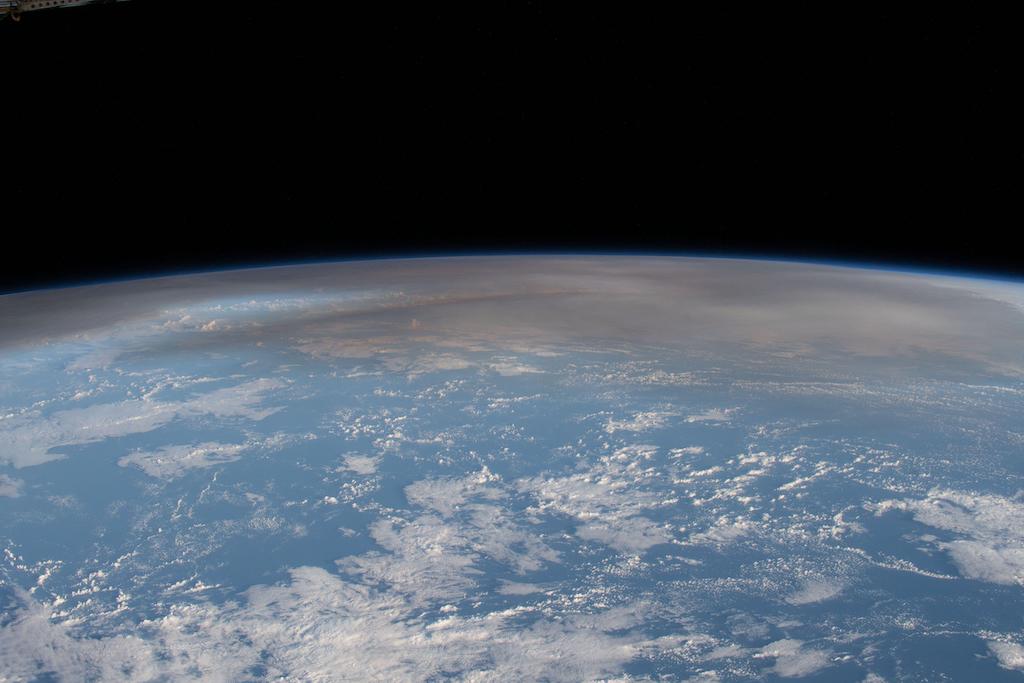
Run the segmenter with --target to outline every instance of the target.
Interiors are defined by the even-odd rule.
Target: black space
[[[1016,235],[1021,225],[1023,45],[1013,16],[920,13],[901,15],[846,5],[844,11],[727,9],[695,13],[664,3],[483,3],[463,4],[232,0],[134,0],[126,3],[29,13],[18,23],[0,23],[0,95],[1,291],[95,279],[298,259],[514,250],[667,251],[828,259],[1024,276]]]

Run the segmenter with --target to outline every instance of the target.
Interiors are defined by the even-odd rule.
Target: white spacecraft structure
[[[65,7],[72,7],[104,3],[120,2],[125,0],[0,0],[0,20],[9,17],[15,21],[19,20],[23,13],[31,11]]]

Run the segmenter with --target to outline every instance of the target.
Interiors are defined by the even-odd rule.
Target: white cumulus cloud
[[[934,540],[935,545],[947,552],[964,577],[1006,585],[1024,585],[1024,503],[1021,499],[948,490],[934,489],[924,499],[888,500],[873,506],[877,515],[892,510],[900,510],[912,513],[917,522],[948,532],[955,537],[948,541]]]

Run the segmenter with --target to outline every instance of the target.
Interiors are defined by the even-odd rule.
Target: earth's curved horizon
[[[0,295],[0,681],[61,680],[740,680],[783,679],[855,681],[1022,680],[1024,658],[1024,284],[993,279],[802,262],[668,256],[539,254],[359,260],[214,271]]]

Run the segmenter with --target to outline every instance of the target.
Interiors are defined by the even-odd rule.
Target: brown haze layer
[[[359,356],[420,341],[454,345],[475,343],[542,344],[617,342],[730,353],[762,352],[868,369],[899,367],[927,375],[970,369],[1019,377],[1024,366],[1024,311],[1014,299],[1022,288],[1012,285],[991,286],[985,281],[781,262],[664,257],[584,256],[506,256],[346,262],[219,272],[16,294],[0,297],[0,347],[12,351],[60,341],[114,339],[156,352],[166,344],[192,344],[205,348],[242,343],[285,344],[322,356]],[[174,328],[173,311],[248,297],[289,301],[288,305],[261,307],[254,315],[206,320],[190,341],[163,339],[144,323],[161,324],[161,329],[187,329],[187,321]]]

